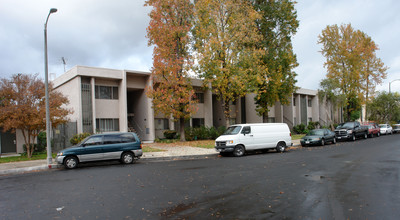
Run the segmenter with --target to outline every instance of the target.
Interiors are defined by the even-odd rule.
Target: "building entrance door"
[[[1,132],[0,135],[0,145],[1,153],[15,153],[16,151],[16,135],[15,133],[7,132]]]

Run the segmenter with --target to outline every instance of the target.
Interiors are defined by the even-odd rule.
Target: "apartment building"
[[[155,115],[152,106],[152,101],[146,95],[145,88],[151,84],[149,72],[133,71],[81,66],[76,66],[53,81],[54,88],[67,96],[70,102],[67,107],[74,111],[69,120],[77,122],[77,133],[86,132],[93,133],[98,132],[127,131],[133,129],[139,134],[143,141],[154,141],[157,137],[162,138],[164,129],[175,129],[177,124],[170,118],[160,115]],[[290,103],[282,106],[278,101],[269,111],[268,122],[285,122],[291,127],[301,123],[306,124],[310,121],[321,121],[319,98],[316,91],[300,88],[293,96]],[[213,126],[217,127],[225,125],[225,119],[220,101],[211,91],[204,88],[201,80],[192,79],[192,83],[199,101],[198,110],[187,123],[187,126]],[[230,123],[251,123],[262,122],[262,117],[255,112],[254,94],[249,94],[231,104],[231,116]]]

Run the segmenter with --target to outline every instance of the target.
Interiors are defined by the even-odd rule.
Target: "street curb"
[[[191,155],[173,156],[157,157],[141,158],[137,161],[144,161],[148,162],[155,161],[166,161],[177,160],[194,159],[203,159],[215,156],[216,158],[218,155],[218,153],[213,153],[211,154]]]
[[[52,169],[57,169],[62,167],[62,165],[56,164],[52,164],[50,165],[45,165],[35,166],[29,167],[17,168],[6,170],[0,170],[0,175],[17,174],[19,174],[34,171],[40,171]]]

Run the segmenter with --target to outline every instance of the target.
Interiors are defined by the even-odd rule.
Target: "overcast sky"
[[[64,71],[63,56],[66,61],[66,70],[76,65],[132,70],[149,71],[152,65],[152,48],[147,46],[146,30],[149,20],[148,14],[151,8],[143,6],[145,0],[119,0],[115,1],[105,0],[0,0],[0,77],[8,77],[16,73],[39,73],[44,79],[44,25],[49,9],[53,7],[58,9],[57,13],[51,15],[48,24],[48,49],[50,77],[60,76]],[[318,89],[320,80],[325,77],[326,71],[323,66],[325,58],[320,54],[321,45],[317,44],[318,36],[327,25],[352,23],[353,28],[361,30],[370,36],[380,48],[377,54],[389,68],[387,78],[377,90],[388,90],[388,83],[400,77],[400,1],[391,0],[298,0],[296,7],[300,24],[298,31],[293,40],[294,49],[300,66],[295,69],[298,81],[297,86],[309,89]],[[392,91],[400,92],[400,81],[392,83]]]

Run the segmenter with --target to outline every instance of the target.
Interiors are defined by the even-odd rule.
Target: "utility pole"
[[[57,8],[51,8],[47,17],[46,21],[44,25],[44,44],[45,64],[45,87],[46,107],[46,130],[47,150],[47,164],[50,168],[52,161],[51,140],[50,133],[51,133],[50,114],[49,102],[48,75],[48,65],[47,44],[47,25],[50,14],[57,12]]]

